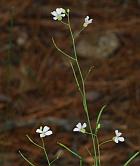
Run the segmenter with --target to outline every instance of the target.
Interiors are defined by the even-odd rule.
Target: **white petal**
[[[117,130],[115,130],[115,133],[118,138],[121,134],[122,136],[122,133]]]
[[[57,8],[56,10],[57,14],[61,14],[62,13],[61,8]]]
[[[57,15],[56,11],[54,11],[50,13],[54,16],[58,16]]]
[[[122,135],[121,131],[120,133],[119,131],[117,137],[118,135],[118,137]]]
[[[43,129],[43,132],[47,132],[50,128],[47,126],[46,125]]]
[[[60,9],[61,13],[65,13],[65,9],[61,8]]]
[[[51,135],[52,134],[53,134],[51,130],[49,131],[48,131],[44,134],[47,136]]]
[[[76,131],[80,131],[79,128],[74,128],[73,131],[75,132]]]
[[[81,129],[82,126],[80,122],[75,126],[79,129]]]
[[[65,17],[65,14],[61,14],[62,17]]]
[[[124,142],[125,138],[124,140],[124,137],[119,137],[119,141],[122,142]]]
[[[115,130],[115,133],[117,137],[118,131],[119,130]]]
[[[118,137],[114,137],[114,140],[117,144],[119,141]]]
[[[93,19],[91,19],[87,22],[92,23]]]
[[[85,22],[87,22],[89,18],[89,16],[86,16],[85,18]]]
[[[82,128],[86,128],[87,126],[87,124],[85,123],[83,123]]]
[[[40,128],[35,131],[38,133],[42,133],[42,126],[40,126]]]
[[[54,21],[55,20],[59,19],[57,17],[53,17]]]
[[[44,133],[41,133],[40,136],[42,138],[46,136]]]
[[[65,9],[62,8],[62,12],[65,13],[66,12]]]
[[[36,132],[37,133],[42,133],[42,130],[41,129],[37,129]]]

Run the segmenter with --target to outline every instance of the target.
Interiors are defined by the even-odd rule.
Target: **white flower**
[[[39,133],[41,138],[47,136],[51,135],[52,133],[52,131],[48,129],[51,129],[47,126],[46,125],[43,129],[42,125],[40,128],[35,131],[38,133]]]
[[[61,21],[64,16],[65,18],[65,13],[66,13],[65,9],[61,8],[57,8],[56,11],[51,12],[51,13],[54,17],[52,18],[55,20],[57,20]]]
[[[89,19],[89,16],[87,16],[85,17],[85,21],[83,25],[85,27],[87,27],[89,23],[90,24],[91,24],[93,20],[94,19]]]
[[[85,133],[86,130],[84,129],[88,126],[87,125],[86,123],[83,123],[83,125],[80,123],[79,122],[73,130],[74,132],[77,131],[75,132],[80,132]]]
[[[113,138],[114,142],[119,143],[119,141],[122,142],[124,142],[125,138],[124,140],[124,137],[121,137],[122,133],[117,130],[115,130],[115,132],[116,136]]]

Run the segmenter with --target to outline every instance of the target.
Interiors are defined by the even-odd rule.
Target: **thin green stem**
[[[69,12],[68,14],[68,25],[70,32],[72,40],[74,52],[75,59],[77,59],[77,56],[75,42],[74,37],[71,26]]]
[[[70,59],[75,61],[75,59],[60,49],[56,44],[53,38],[52,39],[53,43],[56,49],[64,55]]]
[[[85,148],[86,150],[91,157],[92,155],[88,148],[86,146]]]
[[[51,165],[56,161],[59,159],[57,158],[55,159],[54,160],[50,162],[50,166]]]
[[[100,147],[99,141],[97,136],[96,134],[96,139],[98,150],[98,160],[99,166],[101,166],[101,160]]]
[[[107,143],[112,142],[113,142],[112,138],[111,140],[108,140],[103,142],[98,145],[101,146]]]
[[[50,159],[49,161],[48,155],[46,150],[45,145],[43,138],[41,138],[42,142],[43,149],[47,160],[49,166],[51,166]]]
[[[84,81],[85,82],[88,76],[94,67],[95,66],[91,66],[85,76]]]
[[[93,158],[95,161],[95,166],[99,166],[97,164],[97,155],[96,148],[95,139],[95,135],[94,137],[95,133],[94,135],[93,133],[90,121],[89,116],[87,111],[86,113],[88,122],[90,131],[92,133],[91,136],[93,147],[94,153],[94,157]]]
[[[43,149],[43,147],[34,142],[28,135],[26,135],[30,142],[36,146],[42,149]]]
[[[139,154],[140,156],[140,151],[138,152],[136,152],[126,163],[122,166],[128,166],[133,159],[134,161],[134,157],[135,159]]]
[[[70,63],[74,76],[77,86],[82,97],[83,97],[83,92],[82,91],[79,83],[74,69],[73,65],[70,61]]]
[[[82,157],[77,153],[69,148],[65,145],[61,143],[58,142],[59,145],[68,151],[75,156],[81,160],[82,160]]]
[[[82,82],[84,97],[85,95],[85,88],[84,81],[80,66],[78,61],[76,49],[76,46],[74,37],[71,26],[69,12],[68,15],[68,23],[71,36],[72,40],[73,47],[75,59],[76,60],[76,64],[78,68],[81,79],[81,83]]]
[[[61,20],[60,21],[61,23],[67,26],[69,25]]]
[[[93,136],[97,136],[94,134],[86,131],[85,134],[91,135],[92,134]]]
[[[85,28],[84,26],[80,31],[75,34],[74,39],[76,39]]]
[[[90,132],[91,134],[92,143],[94,152],[94,157],[93,158],[95,161],[95,166],[98,166],[97,163],[98,165],[97,160],[97,153],[96,149],[95,136],[97,134],[94,133],[93,135],[93,133],[90,120],[89,117],[89,115],[87,106],[86,95],[83,99],[83,105],[85,110],[88,123]]]
[[[94,139],[93,133],[90,120],[88,111],[87,102],[86,98],[85,85],[83,77],[80,66],[78,61],[77,56],[75,41],[71,26],[69,12],[68,15],[68,20],[69,28],[72,40],[73,47],[75,59],[76,59],[76,63],[80,76],[82,84],[83,95],[82,97],[84,110],[85,110],[88,123],[91,134],[92,132],[91,137],[94,151],[94,155],[93,159],[95,156],[95,166],[97,166],[97,158],[96,149],[96,145]]]
[[[34,166],[35,166],[32,162],[27,159],[21,152],[20,150],[19,153],[21,156],[29,165]]]
[[[53,160],[52,160],[50,164],[52,165],[55,161],[56,161],[62,156],[62,152],[60,152],[55,156],[57,157]]]
[[[84,161],[80,160],[80,166],[83,166],[83,162]]]

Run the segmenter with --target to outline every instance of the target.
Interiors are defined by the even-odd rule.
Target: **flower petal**
[[[118,137],[122,135],[121,131],[120,133],[119,131],[117,137],[118,135]]]
[[[58,18],[57,17],[53,17],[53,20],[57,20]]]
[[[52,135],[53,134],[51,130],[49,131],[48,131],[44,134],[47,136]]]
[[[40,136],[42,138],[46,136],[45,133],[41,133]]]
[[[85,123],[83,123],[82,128],[86,128],[87,126],[87,124]]]
[[[82,126],[80,122],[75,126],[79,129],[81,129]]]
[[[57,14],[61,14],[62,13],[61,8],[57,8],[56,10]]]
[[[89,24],[92,23],[93,19],[90,19],[88,22]]]
[[[43,131],[42,130],[42,126],[40,126],[40,128],[35,131],[38,133],[42,133]]]
[[[89,16],[86,16],[85,18],[85,22],[87,22],[89,18]]]
[[[115,133],[117,137],[121,136],[123,134],[117,130],[115,130]]]
[[[114,140],[117,144],[119,141],[118,137],[114,137]]]
[[[65,9],[61,8],[61,12],[64,13],[66,12]]]
[[[79,128],[74,128],[73,130],[74,132],[77,131],[75,132],[80,131]]]
[[[50,13],[54,16],[58,16],[57,15],[56,11],[54,11]]]
[[[37,133],[42,133],[42,130],[41,129],[37,129],[36,132]]]
[[[50,128],[51,127],[46,126],[43,128],[43,132],[47,132]]]
[[[122,142],[124,142],[125,138],[124,140],[124,137],[119,137],[119,141]]]
[[[116,137],[118,134],[118,130],[115,130]]]
[[[62,17],[65,17],[65,14],[61,14]]]

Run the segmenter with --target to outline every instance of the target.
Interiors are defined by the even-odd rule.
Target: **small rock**
[[[0,94],[0,102],[9,102],[7,103],[12,102],[12,99],[9,97],[3,94]]]
[[[27,34],[22,32],[18,37],[16,42],[18,42],[16,43],[20,46],[26,45],[24,44],[26,43],[28,38]]]
[[[87,94],[87,100],[90,102],[96,101],[100,99],[102,96],[99,92],[92,91],[88,92],[87,92],[86,96]]]
[[[84,58],[98,58],[100,59],[107,58],[114,54],[115,51],[119,49],[120,45],[120,42],[116,34],[112,32],[107,32],[101,33],[103,32],[98,32],[91,35],[86,36],[81,40],[77,43],[77,49],[78,55]]]

